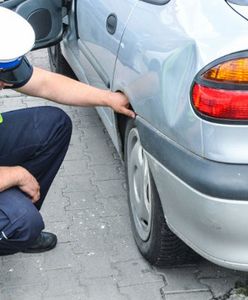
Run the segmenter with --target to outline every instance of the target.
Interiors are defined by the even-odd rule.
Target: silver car
[[[75,74],[78,79],[98,87],[126,93],[137,116],[135,121],[116,114],[108,108],[98,108],[99,115],[107,129],[118,152],[125,162],[127,174],[130,214],[135,241],[142,255],[153,265],[172,265],[188,262],[198,258],[198,254],[217,264],[233,269],[248,270],[248,20],[248,0],[242,0],[63,0],[6,0],[1,4],[15,10],[29,20],[36,32],[36,48],[49,47],[50,62],[54,70],[71,76]]]

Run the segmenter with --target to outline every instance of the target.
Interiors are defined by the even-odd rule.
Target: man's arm
[[[96,88],[69,78],[62,75],[43,70],[38,68],[34,68],[33,75],[27,84],[17,90],[25,94],[48,99],[62,104],[80,106],[109,106],[117,112],[128,116],[129,117],[134,118],[135,114],[132,110],[128,109],[129,103],[128,99],[124,94],[117,92],[113,92]],[[0,192],[12,187],[17,186],[24,192],[30,196],[33,202],[39,201],[40,195],[40,189],[39,184],[35,178],[26,169],[19,166],[13,167],[0,167]],[[6,86],[11,86],[0,81],[0,89]]]
[[[99,89],[91,86],[61,75],[37,68],[34,68],[33,75],[27,84],[17,90],[28,95],[39,97],[63,104],[79,106],[106,106],[110,107],[117,112],[128,116],[129,117],[134,118],[135,114],[132,110],[128,109],[129,105],[127,97],[122,93]]]

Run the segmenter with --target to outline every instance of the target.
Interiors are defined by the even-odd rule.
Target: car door
[[[63,32],[62,13],[63,4],[67,1],[57,0],[6,0],[2,2],[1,1],[0,6],[13,10],[22,16],[31,24],[34,29],[36,37],[35,45],[33,49],[44,48],[57,43],[62,39]]]
[[[114,73],[116,60],[119,49],[121,46],[121,39],[130,15],[138,0],[99,0],[95,1],[89,0],[78,0],[76,3],[77,18],[78,36],[79,37],[78,44],[79,49],[87,59],[88,66],[83,65],[83,67],[87,80],[90,84],[103,89],[111,89]],[[97,108],[99,114],[115,145],[117,146],[118,144],[115,125],[115,119],[113,111],[110,109],[105,107]]]

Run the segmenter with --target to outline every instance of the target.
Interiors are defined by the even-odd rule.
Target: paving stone
[[[72,134],[70,142],[70,146],[71,148],[74,144],[74,146],[78,147],[79,142],[80,144],[80,148],[85,149],[86,149],[86,146],[84,142],[83,141],[83,132],[81,131],[74,130],[73,129]]]
[[[117,240],[123,238],[123,237],[132,236],[131,232],[132,233],[130,220],[125,214],[124,216],[118,215],[119,216],[107,217],[103,218],[104,221],[108,223],[110,230],[109,234],[114,240],[116,239]]]
[[[89,166],[102,165],[111,165],[115,164],[120,165],[119,157],[116,158],[116,154],[115,156],[116,151],[113,146],[114,145],[110,146],[109,145],[105,140],[105,136],[102,132],[101,136],[88,138],[84,138],[83,140],[87,147],[86,151],[85,149],[85,154],[87,154],[90,158]]]
[[[75,273],[80,272],[78,259],[77,257],[73,252],[71,248],[71,244],[70,243],[62,244],[59,243],[56,248],[51,251],[47,252],[42,263],[41,264],[41,268],[46,271],[49,270],[54,270],[59,269],[57,270],[63,269],[67,269]]]
[[[116,277],[118,273],[118,272],[115,267],[114,269],[109,259],[109,255],[105,251],[105,253],[98,251],[94,252],[93,250],[92,252],[88,252],[87,255],[81,255],[81,259],[80,259],[82,266],[82,270],[80,274],[80,282],[84,282],[85,279],[88,279],[93,278],[91,279],[110,277]]]
[[[214,278],[204,279],[200,279],[199,281],[211,290],[215,298],[223,295],[230,291],[231,287],[234,287],[236,282],[241,278],[237,277],[233,276],[235,277],[227,278],[220,278],[216,279]]]
[[[50,69],[49,64],[47,53],[47,51],[42,49],[38,50],[37,50],[30,52],[26,55],[28,59],[30,62],[31,63],[37,67],[42,67],[44,69],[48,70]]]
[[[163,275],[167,283],[167,284],[164,288],[164,293],[168,292],[172,293],[172,292],[176,293],[181,292],[195,291],[193,292],[202,291],[208,291],[208,288],[197,280],[197,274],[198,270],[197,267],[183,267],[181,268],[161,269],[157,269],[158,273]]]
[[[89,167],[91,167],[97,165],[104,165],[111,164],[109,165],[118,164],[119,166],[119,162],[118,160],[114,158],[114,153],[110,151],[106,152],[106,151],[99,150],[97,154],[94,150],[92,151],[88,151],[90,150],[84,152],[88,155],[90,159],[89,163]]]
[[[159,282],[154,282],[156,283],[148,283],[136,285],[133,285],[125,287],[121,287],[120,289],[120,293],[128,296],[128,299],[133,300],[161,300],[163,299],[160,291],[163,286],[163,283]]]
[[[58,203],[63,204],[59,202],[50,202],[48,208],[48,204],[44,205],[41,210],[41,213],[45,221],[51,223],[55,222],[59,222],[62,220],[66,219],[66,212],[63,206]]]
[[[212,296],[210,292],[196,292],[192,293],[186,293],[170,294],[166,294],[164,298],[166,300],[211,300],[212,298]]]
[[[47,106],[52,106],[50,101],[46,100],[42,98],[30,97],[26,96],[28,97],[23,98],[23,100],[22,101],[25,106],[30,107]]]
[[[50,203],[52,208],[53,205],[54,206],[58,205],[62,207],[63,208],[69,205],[70,204],[69,199],[63,192],[64,191],[60,190],[52,189],[48,194],[45,200],[41,209],[41,212],[45,211],[48,209],[50,209]]]
[[[110,138],[108,134],[104,128],[102,127],[94,127],[89,130],[84,130],[82,127],[81,129],[84,133],[84,138],[87,139],[97,139],[99,141],[106,140],[110,141]],[[93,115],[92,117],[94,117]]]
[[[74,160],[79,160],[84,157],[85,157],[84,150],[83,152],[83,147],[76,147],[70,146],[72,147],[69,147],[68,151],[65,157],[66,162],[67,161]]]
[[[73,133],[82,135],[84,132],[84,130],[78,126],[79,120],[79,116],[77,110],[74,110],[70,109],[69,112],[70,117],[72,121],[73,129]]]
[[[95,149],[101,150],[96,152],[100,153],[109,153],[110,151],[114,152],[116,151],[112,143],[110,143],[110,139],[108,135],[108,133],[106,133],[103,131],[101,131],[101,135],[98,136],[98,140],[94,137],[84,137],[84,139],[83,141],[87,143],[89,149]],[[101,148],[99,149],[99,143],[101,146]]]
[[[5,288],[10,286],[12,287],[16,286],[29,285],[33,285],[37,284],[38,286],[46,283],[46,277],[43,270],[41,266],[43,260],[41,257],[37,258],[38,257],[28,255],[27,257],[23,256],[20,260],[20,256],[16,256],[16,260],[13,256],[11,260],[4,259],[0,272],[0,286]]]
[[[99,195],[106,198],[111,197],[117,197],[121,196],[126,195],[126,192],[124,188],[125,181],[121,180],[117,180],[99,181],[95,181],[92,183],[96,184],[97,187],[99,191]]]
[[[77,108],[76,111],[78,118],[83,118],[85,116],[97,117],[97,113],[95,109],[91,107],[85,107],[81,109],[79,108]]]
[[[85,295],[83,295],[79,292],[73,292],[73,294],[67,295],[51,296],[53,297],[45,296],[47,297],[42,299],[46,300],[86,300]]]
[[[111,261],[114,262],[128,261],[130,258],[135,259],[140,259],[142,258],[136,245],[133,238],[130,220],[128,216],[124,216],[118,215],[119,216],[107,217],[102,219],[107,222],[109,228],[109,232],[106,238],[112,244],[113,250],[111,254]]]
[[[35,285],[24,285],[16,287],[5,287],[0,290],[0,299],[3,300],[43,300],[42,295],[46,288],[46,284],[42,285],[37,284]]]
[[[73,252],[76,254],[82,254],[89,255],[89,253],[100,254],[105,253],[110,251],[112,252],[113,247],[111,243],[107,243],[105,236],[107,233],[106,225],[103,224],[103,223],[95,225],[96,224],[91,225],[96,227],[95,228],[91,228],[83,226],[83,220],[81,225],[79,221],[79,223],[74,223],[74,225],[70,228],[70,232],[74,241],[72,245]],[[103,228],[99,227],[102,226]]]
[[[119,167],[115,165],[95,165],[94,167],[94,171],[93,180],[96,181],[104,181],[120,179],[125,180],[125,174],[121,173],[120,171],[120,167]]]
[[[91,115],[85,115],[81,118],[78,118],[78,127],[84,128],[101,127],[102,129],[102,123],[100,119],[97,114],[96,114],[93,119]]]
[[[97,189],[96,185],[92,183],[90,178],[78,175],[74,175],[76,176],[69,176],[68,179],[67,187],[63,190],[65,192],[63,193],[76,192],[81,191],[83,194],[83,192],[92,191],[97,191]]]
[[[69,202],[67,206],[64,208],[67,210],[83,210],[92,208],[93,209],[97,209],[98,206],[101,206],[103,212],[103,204],[101,204],[101,202],[96,200],[95,197],[96,192],[93,190],[94,191],[74,192],[64,192],[63,194],[64,196],[69,198]]]
[[[93,175],[93,171],[88,169],[88,157],[84,155],[83,159],[79,160],[64,161],[63,165],[64,169],[63,176],[68,176],[83,175],[88,177]]]
[[[48,281],[47,288],[43,294],[43,298],[46,299],[49,295],[49,297],[56,296],[70,297],[70,295],[77,294],[81,293],[79,294],[85,295],[85,288],[81,285],[79,281],[78,276],[73,270],[69,269],[58,269],[54,270],[48,271],[46,273],[47,283]]]
[[[81,278],[81,283],[87,286],[86,296],[85,300],[131,300],[125,295],[121,294],[116,284],[116,283],[115,279],[111,277],[106,277],[108,278],[97,278],[93,280]]]
[[[117,262],[121,262],[130,260],[130,258],[136,260],[143,259],[136,245],[132,236],[127,236],[116,240],[112,239],[113,247],[113,249],[111,253],[111,261],[115,263]]]
[[[99,205],[92,208],[87,208],[83,210],[75,210],[67,211],[67,216],[71,216],[70,217],[72,221],[72,225],[70,226],[70,230],[76,235],[81,233],[78,233],[78,229],[81,228],[81,232],[83,232],[86,230],[91,229],[95,231],[95,234],[104,235],[107,229],[109,235],[109,226],[106,219],[100,217],[101,209]]]
[[[7,262],[10,264],[17,264],[15,263],[21,260],[30,260],[28,259],[34,260],[40,267],[41,262],[43,262],[44,258],[44,253],[38,253],[34,254],[30,253],[21,253],[21,252],[13,255],[3,256],[2,255],[1,260],[2,264],[6,262]],[[13,269],[12,267],[11,269]]]
[[[243,295],[232,295],[226,300],[248,300],[248,297],[247,297]]]
[[[121,262],[114,263],[113,266],[118,272],[118,274],[115,278],[119,287],[125,287],[133,285],[145,284],[159,282],[161,283],[161,288],[164,284],[163,279],[161,275],[154,275],[150,265],[146,262],[143,260],[136,260],[130,259],[129,261]]]
[[[97,201],[101,203],[102,203],[104,209],[102,212],[102,216],[105,217],[123,216],[127,215],[129,219],[128,203],[127,196],[125,195],[121,195],[118,197],[110,197],[104,198],[106,197],[97,198]]]
[[[21,109],[28,107],[21,102],[21,98],[17,97],[15,98],[14,98],[10,100],[7,101],[12,103],[11,104],[4,102],[3,103],[1,106],[1,111],[2,113],[5,112]]]
[[[60,203],[61,200],[64,204],[64,201],[68,203],[68,199],[64,196],[63,197],[63,192],[67,186],[68,185],[68,181],[58,175],[53,182],[49,190],[47,195],[46,200],[44,203],[44,205],[49,202],[50,203],[54,202],[59,203]]]
[[[25,96],[21,96],[23,95],[19,93],[14,90],[8,89],[5,89],[1,90],[0,96],[1,104],[3,103],[2,100],[2,99],[11,100],[7,98],[11,98],[12,101],[14,99],[12,98],[19,97],[27,97]]]
[[[59,244],[64,243],[72,242],[73,241],[73,237],[70,234],[69,228],[71,224],[71,223],[70,219],[66,216],[65,221],[58,221],[54,222],[54,221],[49,222],[49,220],[45,219],[45,229],[46,231],[55,233],[57,235],[58,241]],[[60,249],[62,252],[64,251],[60,248]]]

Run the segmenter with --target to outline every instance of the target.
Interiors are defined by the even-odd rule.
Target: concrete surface
[[[43,207],[42,211],[46,224],[46,229],[56,233],[59,240],[58,245],[53,251],[41,254],[17,254],[0,258],[0,300],[152,300],[191,300],[230,299],[234,300],[245,299],[247,274],[228,270],[214,265],[204,260],[196,265],[165,269],[156,269],[149,265],[140,255],[133,240],[130,226],[126,192],[124,168],[102,124],[93,108],[62,107],[72,117],[74,128],[70,148],[63,165],[51,189]],[[41,105],[51,105],[48,101],[20,95],[12,91],[1,91],[0,96],[0,112],[20,108]],[[42,50],[32,53],[29,57],[34,65],[48,68],[46,51]],[[236,285],[239,289],[233,290]]]

